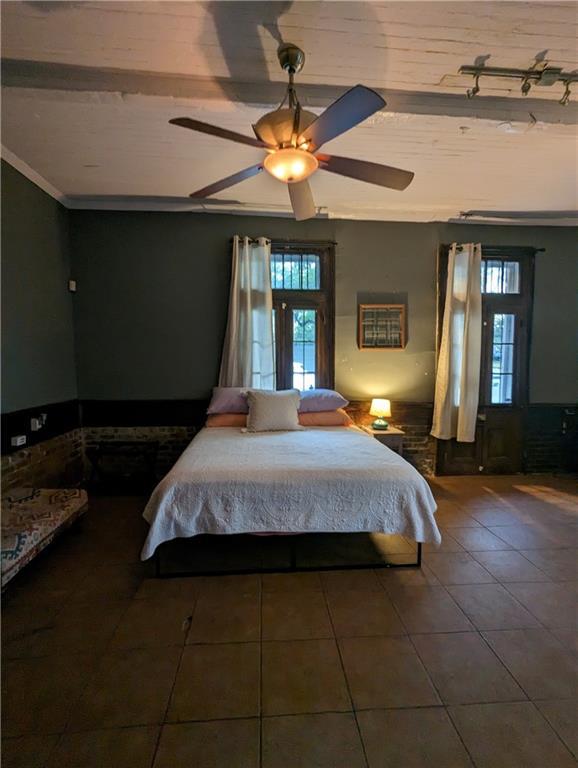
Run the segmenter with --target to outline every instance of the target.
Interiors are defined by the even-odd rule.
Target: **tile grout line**
[[[370,768],[365,743],[363,739],[359,722],[352,695],[348,678],[346,672],[340,646],[337,636],[327,596],[324,588],[323,590],[323,596],[333,633],[333,637],[338,653],[341,668],[347,691],[351,706],[351,710],[354,718],[366,768]],[[374,572],[375,579],[377,577]]]
[[[81,702],[89,686],[96,677],[99,665],[109,648],[113,637],[120,623],[124,617],[130,606],[128,603],[124,611],[121,612],[107,642],[99,654],[96,653],[94,667],[87,677],[85,684],[81,689],[75,701],[78,705]],[[73,705],[71,703],[63,729],[49,753],[44,766],[48,765],[53,756],[57,751],[66,736],[74,732],[68,730],[73,711]],[[30,657],[23,657],[24,659],[29,658],[52,658],[52,656]],[[61,612],[67,606],[63,605]],[[56,619],[60,612],[55,615]]]
[[[534,707],[534,708],[545,723],[547,727],[551,730],[557,739],[574,760],[578,763],[578,757],[566,743],[564,739],[561,737],[545,715],[543,714],[541,710],[537,705],[535,701],[531,701],[531,703]],[[568,701],[576,701],[573,699],[567,700]]]
[[[175,672],[172,684],[165,707],[164,713],[159,724],[159,731],[154,749],[152,755],[150,766],[153,767],[157,757],[161,739],[166,722],[167,717],[181,665],[184,652],[187,646],[186,640],[191,629],[198,601],[198,595],[195,593],[194,603],[188,628],[184,634],[181,651],[178,662],[176,666]]]
[[[444,709],[447,715],[450,722],[458,736],[458,737],[471,761],[473,766],[476,768],[482,768],[482,766],[477,763],[467,746],[450,711],[450,707],[446,706]]]
[[[541,628],[520,628],[522,629],[510,630],[481,630],[479,633],[483,641],[496,658],[501,665],[505,668],[508,673],[524,693],[528,701],[533,702],[533,700],[521,681],[519,681],[513,672],[508,667],[491,645],[484,635],[484,632],[523,631],[521,632],[532,631]]]
[[[505,589],[509,596],[525,611],[540,625],[539,628],[548,629],[545,625],[510,592],[505,583],[500,582],[496,580],[492,583],[472,584],[450,585],[441,585],[460,610],[470,622],[476,631],[509,631],[514,628],[503,629],[497,629],[479,628],[465,610],[459,604],[448,589],[448,586],[494,586],[498,585]],[[532,629],[537,627],[519,627],[516,629]],[[547,582],[532,582],[533,584],[538,583],[549,583]],[[426,634],[424,633],[413,633],[416,634]],[[526,583],[524,582],[514,582],[517,583]]]
[[[503,589],[505,589],[508,594],[523,610],[527,611],[538,624],[540,628],[548,630],[548,627],[528,608],[522,603],[510,589],[508,589],[507,583],[500,583]],[[548,583],[553,583],[551,582],[529,582],[533,584]],[[512,583],[529,583],[527,582],[509,582]],[[522,629],[532,629],[532,627],[525,627]],[[485,631],[493,631],[489,629],[484,630]]]
[[[542,567],[537,565],[530,560],[527,556],[523,554],[523,551],[531,551],[526,548],[525,550],[516,550],[517,553],[526,560],[534,567],[546,576],[547,580],[541,583],[556,583],[553,579]],[[528,583],[530,582],[525,582],[521,581],[520,583]],[[540,583],[542,582],[533,582],[536,583]],[[573,549],[572,547],[568,549]]]
[[[418,650],[413,641],[412,636],[408,631],[407,636],[433,688],[434,689],[442,707],[446,713],[459,739],[463,746],[466,753],[470,758],[474,767],[476,764],[465,743],[460,732],[458,730],[450,716],[447,705],[443,701],[441,694],[420,655]],[[389,598],[391,603],[403,626],[407,628],[393,600]],[[419,633],[423,635],[427,633]]]
[[[416,647],[410,634],[409,633],[408,637],[411,644],[431,684],[437,695],[443,709],[446,713],[459,739],[463,746],[466,753],[470,758],[475,767],[476,763],[465,743],[456,725],[450,715],[449,710],[449,706],[444,702],[440,692],[421,657],[417,647]]]

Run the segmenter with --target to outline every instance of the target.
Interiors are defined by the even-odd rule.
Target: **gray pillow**
[[[318,388],[318,389],[305,390],[301,392],[301,401],[299,407],[300,413],[331,411],[346,407],[349,403],[343,396],[334,390]]]
[[[299,425],[298,408],[300,400],[300,394],[297,389],[278,391],[256,390],[249,390],[246,395],[249,409],[247,420],[247,432],[253,432],[299,430],[304,428]]]

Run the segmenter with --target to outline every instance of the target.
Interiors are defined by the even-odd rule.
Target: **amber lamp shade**
[[[384,419],[391,417],[391,405],[389,399],[383,399],[377,398],[372,400],[371,406],[369,411],[370,415],[377,417],[372,424],[373,429],[379,430],[380,429],[386,430],[390,424]]]

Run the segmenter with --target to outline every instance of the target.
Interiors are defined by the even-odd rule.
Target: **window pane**
[[[320,255],[312,254],[278,253],[271,253],[271,280],[273,289],[296,290],[320,290]]]
[[[520,264],[516,261],[504,261],[496,259],[482,259],[481,272],[481,293],[504,294],[520,293]]]
[[[292,310],[293,318],[293,387],[302,390],[315,388],[316,384],[316,311],[311,309],[296,309]]]
[[[501,293],[502,275],[502,262],[498,260],[488,260],[486,266],[486,274],[485,293]]]
[[[514,364],[515,320],[515,314],[498,313],[493,315],[491,378],[491,404],[507,404],[512,403]]]
[[[503,293],[520,293],[520,286],[519,288],[520,281],[520,267],[519,262],[504,262],[503,268],[504,272],[503,281]]]

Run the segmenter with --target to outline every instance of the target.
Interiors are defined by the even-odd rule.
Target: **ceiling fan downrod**
[[[286,101],[289,109],[300,111],[300,106],[294,84],[294,75],[302,70],[305,60],[305,54],[300,48],[290,43],[284,43],[279,46],[277,53],[279,62],[282,68],[288,75],[289,81],[286,93],[281,103],[277,109],[280,109]]]

